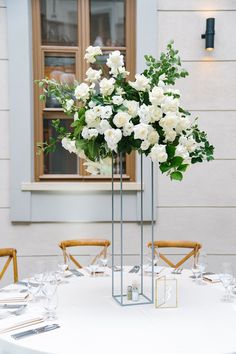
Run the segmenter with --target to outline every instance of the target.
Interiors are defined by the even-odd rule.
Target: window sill
[[[69,182],[71,183],[63,182],[27,182],[21,184],[21,191],[34,191],[38,192],[51,191],[63,192],[68,191],[76,191],[80,192],[89,191],[111,191],[111,182]],[[141,184],[136,182],[123,182],[123,191],[141,191]],[[120,190],[120,182],[114,182],[114,190],[116,191]]]

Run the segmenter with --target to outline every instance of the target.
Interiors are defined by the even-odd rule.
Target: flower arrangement
[[[169,175],[172,180],[182,180],[183,174],[190,165],[205,160],[212,160],[214,147],[209,144],[206,133],[199,130],[196,119],[191,123],[189,112],[180,106],[180,92],[172,87],[178,78],[186,77],[188,73],[182,67],[178,52],[173,47],[173,42],[169,42],[166,52],[161,54],[159,61],[149,55],[145,56],[147,68],[143,73],[135,75],[135,81],[126,80],[129,74],[125,68],[123,55],[117,50],[110,53],[106,62],[110,75],[105,77],[103,67],[98,70],[91,67],[87,70],[85,82],[81,83],[75,82],[72,86],[52,80],[46,78],[38,82],[45,92],[39,98],[44,101],[47,96],[53,96],[58,100],[66,114],[74,118],[70,131],[60,125],[60,120],[54,120],[53,125],[57,132],[57,138],[52,138],[47,142],[38,145],[46,153],[55,150],[57,141],[61,141],[63,147],[71,153],[75,153],[86,160],[87,171],[95,174],[103,168],[107,172],[107,166],[111,166],[110,160],[112,153],[130,153],[135,150],[150,157],[153,162],[158,162],[161,172]],[[84,58],[90,64],[96,64],[102,53],[100,47],[88,46]]]

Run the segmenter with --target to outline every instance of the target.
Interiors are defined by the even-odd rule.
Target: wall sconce
[[[206,21],[206,30],[205,34],[202,34],[201,37],[203,39],[205,39],[205,47],[207,51],[211,51],[214,49],[214,45],[215,27],[215,18],[207,18]]]

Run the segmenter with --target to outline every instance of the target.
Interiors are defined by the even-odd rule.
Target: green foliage
[[[180,57],[178,55],[178,50],[173,49],[173,40],[167,46],[166,53],[162,52],[159,61],[154,58],[153,56],[149,55],[145,55],[145,57],[147,68],[144,72],[144,75],[149,78],[150,78],[152,87],[158,85],[160,78],[160,76],[164,76],[163,82],[168,85],[174,85],[177,79],[186,77],[189,73],[184,69],[182,68],[181,63]]]

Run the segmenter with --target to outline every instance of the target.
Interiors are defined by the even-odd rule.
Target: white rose
[[[106,63],[106,65],[112,69],[117,69],[123,66],[124,65],[123,54],[122,56],[119,50],[116,50],[111,53],[110,53]]]
[[[190,152],[194,152],[197,147],[197,143],[193,137],[193,136],[188,137],[188,138],[185,136],[181,136],[179,140],[179,143],[184,146],[185,146],[189,153]]]
[[[121,96],[115,95],[112,97],[112,100],[113,104],[117,105],[121,105],[124,100]]]
[[[139,106],[139,102],[133,100],[129,101],[130,100],[124,100],[123,105],[128,109],[128,113],[129,113],[131,117],[136,117],[138,113]]]
[[[122,137],[122,133],[120,129],[108,129],[104,134],[105,141],[107,142],[108,147],[112,150],[116,151],[117,149],[117,145],[119,141],[120,141]]]
[[[82,83],[75,88],[75,92],[74,94],[76,98],[76,99],[80,100],[85,101],[89,98],[89,87],[86,83]]]
[[[179,122],[179,117],[176,113],[172,112],[171,112],[167,114],[166,115],[165,117],[160,119],[159,123],[161,127],[165,130],[168,130],[176,128],[176,127]]]
[[[66,100],[65,110],[67,111],[71,111],[72,108],[74,104],[74,100],[72,99],[68,99],[70,100]]]
[[[179,99],[175,98],[172,97],[174,96],[165,96],[164,102],[161,105],[161,107],[164,113],[171,112],[178,112],[180,102]]]
[[[150,107],[149,105],[149,109],[151,120],[152,124],[153,123],[160,120],[162,118],[163,114],[162,110],[159,107],[151,105]]]
[[[92,82],[92,83],[96,82],[101,78],[102,70],[95,70],[90,67],[86,72],[87,77],[86,80],[87,81]]]
[[[127,112],[121,111],[119,112],[115,115],[113,119],[113,123],[119,128],[124,127],[129,121],[131,117]]]
[[[143,142],[142,140],[141,149],[141,150],[145,151],[146,150],[150,147],[150,142],[148,140],[144,140]]]
[[[94,107],[93,108],[94,113],[98,116],[101,116],[102,112],[104,107],[99,105]]]
[[[110,118],[113,112],[112,111],[112,106],[109,105],[101,107],[101,112],[100,114],[102,119],[106,119]]]
[[[150,153],[149,154],[150,157],[153,162],[163,162],[167,161],[168,156],[166,152],[166,148],[165,145],[159,145],[157,144],[153,146]]]
[[[84,139],[89,140],[93,138],[93,137],[97,137],[98,135],[98,130],[94,128],[89,129],[86,127],[84,127],[81,134]]]
[[[125,136],[129,136],[133,133],[133,129],[134,127],[133,123],[129,122],[123,127],[123,135]]]
[[[175,140],[176,136],[177,135],[175,130],[169,129],[167,130],[165,130],[165,141],[168,141],[173,142]]]
[[[94,108],[96,106],[96,102],[92,101],[91,100],[88,104],[89,108]]]
[[[137,139],[146,140],[148,135],[149,130],[149,126],[147,124],[141,123],[139,124],[134,126],[134,139]]]
[[[142,104],[138,110],[138,116],[140,117],[140,121],[143,123],[148,124],[150,123],[151,117],[149,109],[149,106],[148,106],[144,104]]]
[[[147,139],[150,144],[153,145],[157,143],[158,143],[159,139],[159,135],[157,131],[154,130],[152,131],[148,134],[148,138]]]
[[[78,120],[79,119],[79,115],[78,112],[75,112],[74,117],[74,121]]]
[[[86,59],[88,63],[93,63],[97,60],[96,59],[95,57],[98,55],[102,55],[102,52],[100,47],[98,46],[92,47],[94,46],[89,46],[86,50],[86,55],[85,53],[84,59]]]
[[[105,131],[109,129],[111,129],[111,127],[108,121],[106,120],[108,119],[102,119],[100,123],[98,128],[97,128],[100,134],[104,134]]]
[[[114,90],[114,85],[115,81],[114,78],[110,78],[110,79],[103,78],[100,82],[100,91],[103,96],[107,96],[111,95]]]
[[[71,153],[77,153],[76,145],[75,144],[75,140],[72,140],[66,137],[64,137],[61,141],[62,146],[63,148]]]
[[[182,157],[183,159],[187,159],[189,158],[189,154],[187,148],[181,144],[179,144],[176,148],[175,155],[178,156]]]
[[[120,96],[121,96],[125,93],[122,87],[117,87],[116,90],[116,94]]]
[[[189,128],[191,123],[190,122],[189,118],[187,117],[180,117],[179,120],[178,124],[176,128],[177,133],[181,133],[182,131],[187,129]]]
[[[136,81],[134,82],[129,81],[130,86],[137,90],[138,91],[143,91],[143,92],[149,89],[150,88],[150,84],[148,83],[151,81],[142,74],[136,74],[135,77]]]
[[[154,105],[159,105],[163,102],[165,98],[163,88],[157,86],[153,88],[152,91],[149,92],[149,98],[150,102]]]
[[[100,122],[100,118],[96,115],[94,111],[91,109],[92,110],[87,110],[85,113],[85,122],[86,122],[88,127],[90,128],[94,127],[93,128],[98,126]]]

